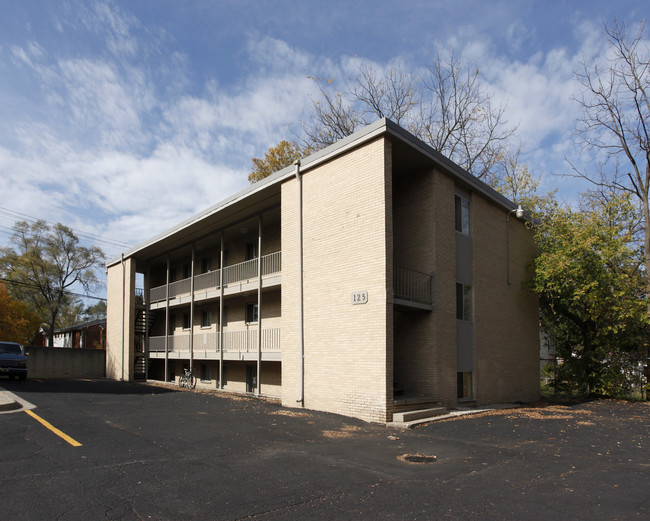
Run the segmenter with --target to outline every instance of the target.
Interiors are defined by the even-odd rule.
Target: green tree
[[[39,329],[40,323],[39,317],[32,313],[25,304],[12,298],[4,282],[0,282],[0,339],[4,341],[16,342],[22,344],[31,344]]]
[[[585,60],[575,75],[583,87],[583,93],[575,99],[583,109],[583,114],[578,123],[577,132],[588,149],[594,152],[601,161],[597,169],[574,169],[576,175],[607,191],[621,191],[632,195],[641,206],[645,253],[650,252],[650,47],[645,37],[645,22],[639,24],[636,33],[629,34],[626,24],[615,22],[604,27],[608,46],[607,62],[600,63],[595,59]],[[645,272],[650,274],[650,255],[645,256]],[[646,294],[650,296],[650,276],[646,282]],[[647,298],[647,312],[650,317],[650,298]]]
[[[255,158],[252,159],[252,170],[247,179],[252,183],[256,182],[292,164],[297,160],[305,153],[297,143],[284,140],[273,147],[269,148],[263,159]]]
[[[596,197],[587,197],[583,200],[585,207],[581,212],[560,206],[554,199],[549,199],[541,211],[535,233],[539,253],[534,261],[535,275],[529,286],[539,297],[542,326],[548,337],[553,338],[558,356],[563,359],[555,384],[558,388],[564,385],[585,395],[618,395],[632,384],[631,374],[638,368],[647,347],[646,326],[645,277],[642,252],[634,238],[635,209],[628,195],[611,195],[607,200]]]
[[[62,317],[76,315],[75,309],[79,304],[78,299],[71,293],[76,287],[88,292],[98,284],[94,269],[103,263],[104,255],[100,248],[80,246],[78,238],[71,229],[59,223],[51,226],[40,220],[32,224],[22,221],[15,223],[11,241],[14,246],[0,249],[0,269],[5,279],[11,282],[9,289],[13,297],[25,303],[40,319],[43,323],[51,345],[53,345],[53,333],[56,328],[71,325],[62,321]]]

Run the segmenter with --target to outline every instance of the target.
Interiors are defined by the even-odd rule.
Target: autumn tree
[[[555,383],[556,387],[564,386],[586,395],[600,395],[617,396],[630,389],[634,376],[638,377],[648,340],[645,333],[648,321],[645,309],[645,273],[643,269],[643,254],[634,238],[635,209],[628,194],[613,194],[607,200],[597,197],[583,198],[583,209],[575,210],[560,206],[555,200],[549,199],[539,215],[534,232],[540,254],[534,260],[535,275],[530,284],[530,289],[539,296],[542,325],[547,335],[555,339],[557,354],[563,359]]]
[[[269,148],[263,159],[255,158],[252,159],[252,170],[247,179],[252,183],[256,182],[294,163],[303,153],[302,149],[297,143],[283,140],[276,146]]]
[[[626,23],[615,22],[604,27],[608,48],[604,61],[600,62],[595,59],[585,60],[575,74],[584,91],[576,99],[583,111],[577,131],[585,146],[601,159],[593,168],[574,168],[576,175],[588,180],[594,185],[606,191],[619,191],[631,194],[641,207],[643,238],[645,257],[645,272],[650,273],[650,166],[650,48],[645,37],[645,22],[638,25],[636,32],[629,33]],[[650,278],[646,278],[646,295],[650,295]],[[650,316],[650,298],[647,305]]]
[[[39,317],[32,313],[24,303],[12,298],[4,282],[0,282],[0,338],[4,341],[16,342],[22,344],[30,344],[38,332],[40,324]]]
[[[53,336],[55,328],[73,324],[63,323],[61,319],[75,309],[79,302],[72,291],[77,288],[89,293],[98,283],[94,270],[102,264],[104,255],[100,248],[80,246],[78,238],[71,229],[61,224],[50,225],[40,220],[30,224],[24,221],[16,222],[11,240],[14,246],[0,249],[0,271],[5,279],[11,282],[9,289],[14,298],[23,302],[36,314],[45,326],[49,341],[49,345],[53,345]]]

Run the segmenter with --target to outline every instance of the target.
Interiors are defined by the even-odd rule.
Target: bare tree
[[[650,48],[645,38],[645,22],[640,23],[634,34],[629,34],[627,24],[615,21],[613,25],[604,25],[608,46],[605,66],[601,66],[595,59],[583,61],[575,76],[584,88],[582,94],[576,99],[584,111],[577,128],[577,133],[583,140],[586,147],[604,153],[605,158],[597,172],[582,171],[574,167],[575,175],[585,178],[598,187],[632,193],[642,207],[646,282],[646,294],[650,295],[650,229],[650,101],[648,96],[650,89]],[[650,317],[650,303],[647,311]]]
[[[321,95],[312,102],[311,120],[303,123],[306,144],[315,149],[329,145],[378,118],[386,117],[405,127],[421,139],[474,175],[495,185],[500,180],[504,158],[509,155],[510,142],[517,129],[508,126],[505,117],[506,106],[494,106],[491,94],[480,85],[478,68],[465,66],[453,52],[446,55],[436,54],[430,67],[422,74],[414,75],[406,73],[398,66],[391,66],[382,72],[366,64],[357,64],[358,75],[344,83],[344,92],[331,90],[333,80],[329,80],[325,86],[320,79],[315,79]]]

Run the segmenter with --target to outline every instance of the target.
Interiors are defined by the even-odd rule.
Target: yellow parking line
[[[53,426],[48,422],[30,410],[24,411],[39,422],[44,426],[73,446],[78,447],[83,445],[58,429]]]

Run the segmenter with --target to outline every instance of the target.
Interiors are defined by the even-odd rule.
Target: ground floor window
[[[471,399],[473,396],[473,383],[472,372],[457,372],[457,399]]]
[[[211,381],[211,366],[208,364],[201,364],[200,371],[200,378],[202,382],[207,382]]]

